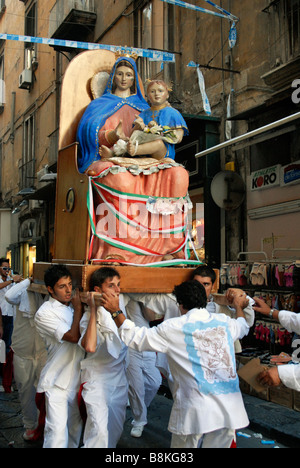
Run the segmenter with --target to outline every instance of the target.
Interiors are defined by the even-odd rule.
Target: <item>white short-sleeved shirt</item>
[[[62,340],[63,336],[71,329],[74,316],[74,310],[72,305],[65,305],[51,297],[40,307],[35,316],[35,324],[39,333],[45,342],[48,355],[47,362],[42,372],[37,392],[43,392],[48,390],[54,386],[64,389],[78,389],[80,382],[80,361],[84,358],[84,353],[78,345]]]
[[[81,365],[82,373],[81,378],[83,383],[91,379],[101,382],[105,382],[115,386],[122,386],[127,384],[125,372],[127,353],[127,348],[121,340],[119,336],[118,329],[109,312],[101,306],[97,311],[97,348],[95,353],[87,353],[85,359],[82,360]],[[90,318],[90,312],[88,307],[81,320],[80,325],[81,338],[79,342],[80,346],[88,326]],[[120,294],[120,308],[126,315],[124,300],[124,296]]]
[[[42,355],[44,356],[46,352],[45,348],[45,344],[36,329],[34,322],[34,315],[44,301],[41,295],[27,290],[30,285],[30,280],[26,279],[21,282],[16,284],[5,293],[5,298],[8,302],[16,307],[16,315],[12,337],[12,349],[16,355],[25,359],[37,359]]]
[[[2,316],[8,316],[12,317],[15,316],[15,307],[7,302],[5,298],[5,295],[7,292],[14,284],[12,283],[1,289],[0,290],[0,306],[2,314]],[[9,275],[5,281],[8,281],[12,279]],[[2,278],[0,276],[0,283],[4,282]]]

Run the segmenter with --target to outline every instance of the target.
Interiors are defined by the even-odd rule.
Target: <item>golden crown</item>
[[[138,57],[138,54],[134,52],[133,51],[132,49],[126,46],[125,47],[121,47],[121,48],[115,51],[115,56],[116,60],[122,57],[131,58],[136,61]]]
[[[173,83],[171,82],[167,82],[163,80],[156,78],[152,78],[154,79],[147,79],[145,83],[146,87],[149,88],[147,87],[151,84],[150,83],[158,81],[163,82],[166,86],[169,92],[172,92],[173,90]]]

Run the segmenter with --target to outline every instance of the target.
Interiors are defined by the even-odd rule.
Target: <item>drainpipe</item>
[[[10,125],[11,130],[9,139],[12,144],[14,143],[15,133],[15,108],[16,96],[16,92],[12,92],[11,112],[11,127]]]

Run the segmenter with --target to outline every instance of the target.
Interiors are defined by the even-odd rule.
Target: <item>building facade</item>
[[[228,42],[232,23],[228,19],[174,5],[161,0],[49,0],[1,0],[0,33],[132,47],[172,52],[176,59],[174,63],[155,62],[141,57],[137,62],[142,81],[158,77],[172,84],[171,104],[185,116],[190,133],[178,147],[176,160],[183,163],[190,172],[190,195],[194,205],[190,227],[200,256],[216,268],[225,260],[234,260],[240,252],[266,251],[270,257],[274,249],[296,249],[299,243],[300,211],[299,163],[300,159],[299,118],[287,123],[285,117],[299,113],[300,101],[300,0],[254,0],[250,2],[235,0],[221,0],[217,3],[240,19],[235,25],[237,36],[235,44]],[[0,80],[1,85],[0,122],[0,240],[1,256],[10,255],[14,269],[26,275],[31,274],[33,261],[51,261],[53,254],[55,193],[61,85],[65,71],[70,61],[81,49],[33,43],[14,39],[0,40]],[[217,202],[212,184],[216,176],[229,168],[241,179],[244,185],[238,196],[240,200],[235,207]],[[199,70],[203,76],[211,113],[205,110],[199,79]],[[262,129],[256,136],[234,143],[234,138],[256,129]],[[227,146],[204,156],[200,152],[227,141]],[[216,11],[202,0],[194,0],[188,3]],[[226,182],[228,200],[235,191],[234,182]],[[276,127],[265,131],[261,127],[277,122]]]

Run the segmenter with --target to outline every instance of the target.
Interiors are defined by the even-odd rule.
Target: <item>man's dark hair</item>
[[[9,259],[8,259],[4,257],[3,257],[1,258],[0,259],[0,268],[3,264],[4,263],[8,263],[9,264],[10,263]]]
[[[47,269],[44,275],[44,280],[46,287],[50,287],[53,289],[55,285],[61,278],[68,277],[72,278],[72,274],[71,273],[65,265],[60,264],[57,264],[53,265]]]
[[[185,310],[190,310],[196,308],[206,308],[207,300],[205,288],[196,280],[192,280],[190,281],[184,282],[180,285],[176,286],[173,292],[177,300],[178,304],[182,305]]]
[[[214,270],[212,268],[205,265],[201,266],[200,266],[195,269],[192,274],[192,280],[197,276],[203,277],[207,277],[211,278],[213,284],[215,283],[216,279],[216,274]]]
[[[90,291],[94,291],[94,287],[96,286],[101,287],[103,283],[104,283],[106,279],[114,278],[116,276],[120,279],[120,275],[116,269],[109,267],[102,267],[92,273],[89,283],[89,289]]]

